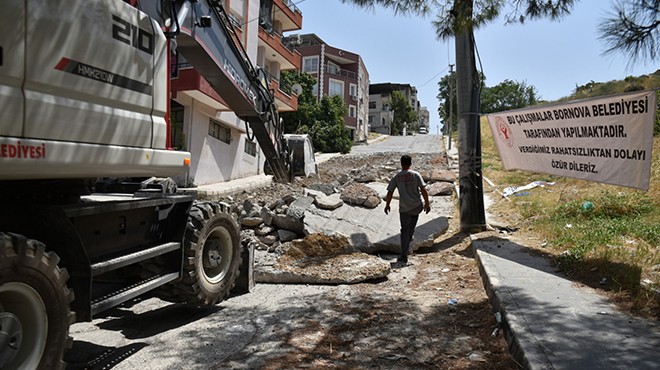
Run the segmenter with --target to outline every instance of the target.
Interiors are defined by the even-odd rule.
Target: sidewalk
[[[495,311],[502,315],[504,334],[514,359],[526,369],[570,369],[660,369],[660,326],[657,322],[633,317],[620,311],[604,297],[592,288],[578,285],[555,271],[547,259],[525,245],[524,241],[502,236],[483,233],[471,235],[472,246],[488,296]],[[458,150],[453,142],[452,149],[447,152],[451,168],[458,165]],[[487,223],[494,222],[491,218],[487,213]],[[444,142],[447,149],[447,137]]]
[[[200,199],[211,198],[222,196],[226,196],[240,192],[253,190],[270,185],[273,181],[273,175],[258,174],[260,175],[256,175],[232,180],[224,182],[204,185],[201,185],[196,188],[189,189],[197,191]]]
[[[504,334],[514,359],[526,369],[580,369],[660,369],[660,325],[656,322],[633,317],[620,311],[592,288],[580,286],[556,272],[545,257],[539,255],[519,240],[482,233],[472,235],[472,246],[488,296],[495,311],[502,315]],[[457,166],[459,153],[454,144],[448,152],[450,167]]]
[[[472,245],[488,295],[495,310],[502,314],[505,336],[514,359],[528,369],[660,369],[660,326],[655,322],[633,317],[621,312],[593,289],[576,284],[555,271],[546,258],[534,254],[531,249],[512,239],[474,234],[472,238]]]

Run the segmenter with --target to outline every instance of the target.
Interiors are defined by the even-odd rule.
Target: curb
[[[502,330],[510,352],[515,361],[525,369],[531,369],[550,370],[554,368],[547,357],[541,346],[531,332],[532,332],[525,320],[509,314],[507,311],[507,306],[516,305],[516,301],[511,292],[504,290],[500,290],[496,287],[498,286],[497,271],[490,271],[490,256],[487,252],[483,251],[486,247],[481,235],[479,234],[470,235],[472,251],[477,262],[484,287],[488,296],[494,311],[499,312],[502,316]]]

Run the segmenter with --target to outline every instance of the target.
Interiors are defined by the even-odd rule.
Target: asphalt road
[[[196,308],[165,302],[153,297],[135,301],[129,305],[109,310],[90,323],[79,323],[72,326],[73,346],[66,356],[70,369],[191,369],[262,368],[273,358],[285,355],[291,346],[290,338],[286,333],[297,330],[306,330],[302,326],[311,317],[332,318],[330,302],[349,300],[359,286],[329,286],[258,284],[251,293],[229,298],[217,306],[209,308]],[[436,135],[417,135],[404,137],[389,137],[374,143],[354,147],[353,154],[382,152],[435,153],[442,151],[441,137]],[[314,337],[304,337],[299,346],[308,345],[304,341],[314,342]]]
[[[418,134],[410,136],[388,136],[384,139],[378,140],[367,145],[357,145],[352,148],[351,154],[364,154],[382,152],[396,152],[419,153],[438,153],[443,151],[442,136],[427,134]]]

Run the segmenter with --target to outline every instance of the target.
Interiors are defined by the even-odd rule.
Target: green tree
[[[605,53],[623,52],[629,56],[631,64],[640,59],[653,61],[660,57],[660,0],[633,0],[625,2],[615,2],[614,11],[604,20],[599,24],[600,37],[608,47]]]
[[[456,100],[455,87],[452,91],[452,86],[456,87],[456,73],[452,71],[451,73],[442,77],[438,83],[438,87],[439,91],[437,96],[436,96],[439,102],[438,111],[439,116],[443,122],[443,132],[448,134],[450,126],[455,133],[457,119],[456,121]],[[454,94],[452,94],[453,90]]]
[[[300,73],[296,71],[282,71],[280,79],[280,89],[283,91],[290,91],[293,84],[298,84],[302,87],[302,91],[298,98],[298,110],[291,112],[284,112],[280,114],[282,119],[285,133],[307,133],[318,117],[320,107],[315,96],[313,94],[312,89],[316,82],[315,78],[311,75],[307,73]]]
[[[495,86],[483,88],[481,95],[481,112],[486,113],[498,112],[526,107],[537,104],[539,99],[538,93],[535,87],[522,82],[513,81],[507,79]]]
[[[316,150],[323,152],[337,152],[346,153],[350,152],[352,145],[352,141],[350,137],[350,130],[345,127],[343,118],[347,111],[346,105],[341,97],[337,96],[328,97],[324,96],[321,100],[319,106],[319,112],[309,132],[312,138],[313,144]]]
[[[399,91],[393,91],[391,95],[391,108],[393,112],[393,118],[391,130],[391,135],[399,135],[403,133],[403,128],[407,125],[408,129],[415,130],[418,125],[419,118],[417,112],[414,111],[410,103],[403,93]]]

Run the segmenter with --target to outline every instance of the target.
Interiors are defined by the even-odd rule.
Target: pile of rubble
[[[255,258],[256,267],[256,282],[336,283],[357,282],[385,276],[389,270],[389,263],[376,256],[365,253],[379,252],[379,248],[371,242],[334,234],[306,222],[305,216],[331,218],[341,207],[357,207],[367,210],[377,208],[385,197],[388,180],[398,171],[400,154],[344,156],[320,164],[320,173],[318,177],[299,179],[291,184],[273,184],[256,192],[237,195],[228,201],[235,204],[239,202],[234,211],[239,215],[243,244],[258,251]],[[416,168],[428,183],[429,194],[433,196],[453,194],[455,174],[451,171],[446,170],[446,160],[442,161],[442,155],[430,155],[416,157]],[[352,162],[366,162],[356,168],[350,166]],[[318,254],[318,250],[328,250],[325,254]],[[344,168],[353,168],[347,172]],[[264,274],[264,269],[271,271]]]

